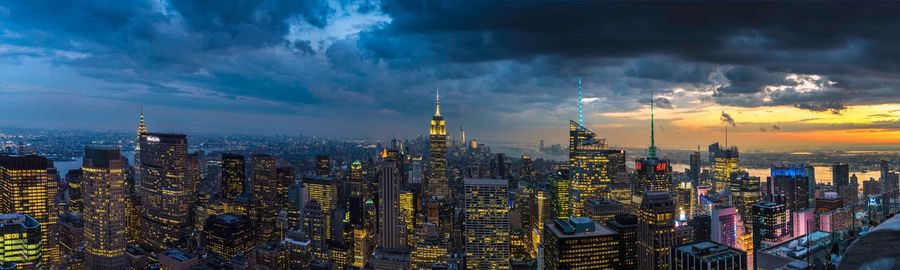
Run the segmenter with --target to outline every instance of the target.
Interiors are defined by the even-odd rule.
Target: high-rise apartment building
[[[192,192],[193,188],[190,178],[187,149],[187,136],[180,134],[149,133],[141,137],[140,146],[140,184],[139,191],[141,199],[141,244],[150,250],[161,251],[183,244],[191,224],[190,213],[194,196]]]
[[[400,198],[401,174],[399,164],[400,161],[389,158],[384,160],[379,168],[379,182],[381,189],[379,193],[379,221],[380,235],[379,247],[394,250],[404,250],[407,248],[405,231],[406,227],[403,221],[400,204]]]
[[[104,146],[86,146],[82,165],[83,176],[82,183],[84,202],[84,232],[85,266],[89,269],[122,269],[127,268],[127,261],[125,256],[126,242],[126,188],[124,168],[125,162],[118,147]]]
[[[559,219],[552,223],[547,223],[545,227],[543,263],[543,269],[549,270],[566,269],[617,269],[620,249],[619,248],[620,240],[615,231],[586,217],[576,217],[565,219]]]
[[[58,233],[58,213],[55,202],[57,196],[58,180],[57,172],[51,161],[43,157],[30,155],[31,156],[0,156],[0,213],[21,213],[29,216],[39,223],[42,248],[42,260],[44,266],[51,266],[57,263],[60,256],[57,239]]]
[[[509,245],[509,210],[507,206],[508,194],[508,182],[504,179],[465,179],[465,202],[464,206],[465,216],[465,259],[466,269],[509,269],[510,250]]]

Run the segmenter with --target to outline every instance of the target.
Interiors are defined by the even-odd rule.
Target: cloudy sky
[[[442,111],[452,132],[464,125],[469,136],[489,141],[563,143],[568,119],[577,119],[577,78],[584,80],[585,124],[618,146],[646,146],[651,90],[657,105],[657,143],[662,147],[685,148],[723,140],[725,126],[729,126],[729,143],[754,148],[900,145],[900,3],[847,4],[832,2],[786,3],[763,2],[638,3],[402,1],[398,2],[117,0],[111,1],[0,1],[0,127],[78,128],[134,130],[142,105],[152,131],[296,134],[367,138],[410,137],[426,133],[436,89],[440,88]]]

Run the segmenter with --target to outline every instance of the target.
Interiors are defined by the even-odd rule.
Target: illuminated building
[[[635,164],[635,169],[638,173],[635,185],[634,196],[632,201],[637,204],[643,201],[644,194],[655,192],[665,192],[670,193],[674,191],[674,188],[670,173],[672,169],[668,160],[661,160],[654,157],[648,157],[637,160]]]
[[[310,239],[300,231],[289,231],[281,244],[285,250],[289,267],[289,269],[309,269],[313,258],[311,251],[312,248]]]
[[[368,230],[361,225],[354,225],[353,232],[353,242],[354,240],[353,249],[353,259],[352,266],[358,268],[362,268],[367,264],[368,258],[370,254],[368,239]]]
[[[791,237],[792,233],[792,229],[790,225],[789,214],[784,204],[771,202],[759,202],[752,205],[752,210],[753,224],[752,228],[753,244],[753,250],[758,251],[782,242]],[[753,265],[757,265],[758,257],[754,254],[754,261]]]
[[[685,218],[693,215],[693,209],[695,208],[697,195],[696,197],[694,187],[691,182],[683,181],[676,184],[674,192],[674,198],[680,222],[685,220],[680,217],[684,216]]]
[[[761,200],[760,181],[759,177],[751,176],[745,171],[739,171],[731,174],[732,179],[730,183],[731,187],[730,186],[734,206],[740,215],[744,228],[748,228],[752,227],[751,209],[753,204]]]
[[[509,269],[510,250],[509,245],[509,211],[507,207],[508,189],[508,182],[504,179],[465,179],[465,203],[464,207],[465,215],[465,259],[466,269]]]
[[[611,229],[597,223],[589,218],[583,217],[575,217],[577,218],[559,219],[552,223],[546,223],[544,231],[544,262],[543,269],[549,270],[566,269],[616,269],[619,258],[619,240],[616,233]]]
[[[141,106],[140,119],[139,124],[136,133],[136,137],[134,141],[134,178],[135,183],[141,183],[141,176],[139,172],[141,171],[140,167],[142,163],[140,159],[141,155],[141,143],[142,139],[148,135],[149,133],[145,123],[144,118],[142,107]]]
[[[529,187],[533,187],[537,184],[535,183],[536,179],[536,174],[531,157],[527,155],[522,155],[521,158],[522,166],[520,175],[523,179],[528,185]]]
[[[187,139],[185,135],[175,134],[149,133],[145,136],[141,137],[140,168],[139,174],[141,179],[139,191],[141,198],[141,245],[153,251],[160,251],[168,249],[171,244],[182,243],[191,223],[190,214],[193,199],[192,186],[188,169]]]
[[[637,248],[638,254],[637,269],[645,270],[654,269],[668,269],[669,265],[669,255],[671,247],[675,244],[675,225],[674,221],[675,207],[668,192],[649,192],[645,194],[639,209],[637,235]]]
[[[309,254],[316,259],[322,261],[327,260],[327,239],[326,234],[327,230],[326,221],[326,215],[322,210],[318,201],[314,200],[306,201],[302,219],[303,225],[301,228],[303,232],[305,232],[308,239],[309,250]]]
[[[408,182],[411,184],[422,184],[424,176],[424,163],[422,155],[411,155],[410,158],[410,169],[408,173]]]
[[[605,222],[613,219],[616,215],[625,213],[624,205],[618,201],[606,199],[588,199],[584,204],[584,215],[599,223],[605,223]]]
[[[327,155],[319,155],[317,156],[316,157],[316,172],[317,176],[322,177],[331,177],[331,161],[329,156]]]
[[[737,226],[738,218],[736,209],[733,207],[716,207],[711,212],[711,240],[714,242],[724,244],[733,247],[737,247]]]
[[[381,163],[379,175],[379,181],[381,189],[379,193],[379,226],[381,229],[379,246],[386,249],[401,250],[406,248],[406,238],[404,232],[406,227],[403,221],[403,217],[401,212],[400,191],[401,179],[399,163],[400,161],[389,158]]]
[[[414,238],[413,230],[415,225],[414,212],[414,195],[412,191],[408,190],[402,190],[399,197],[400,203],[400,210],[402,217],[403,223],[405,227],[407,247],[411,247],[415,245]]]
[[[255,215],[251,218],[255,223],[257,230],[255,236],[259,242],[266,242],[278,240],[278,233],[276,233],[276,220],[278,212],[278,182],[277,175],[276,158],[269,155],[256,154],[251,156],[253,196]]]
[[[51,266],[56,264],[60,256],[57,242],[58,226],[58,212],[55,205],[58,184],[57,173],[51,161],[43,157],[30,155],[32,156],[0,156],[0,213],[19,213],[27,215],[35,220],[40,224],[42,249],[41,253],[44,266]]]
[[[65,176],[66,186],[65,192],[66,206],[65,213],[74,213],[81,214],[83,209],[83,201],[82,186],[81,186],[83,174],[80,169],[74,169],[67,172]]]
[[[276,169],[277,187],[277,200],[279,209],[287,211],[290,206],[290,202],[288,198],[289,188],[296,183],[293,167],[279,167]]]
[[[581,204],[589,198],[608,197],[610,178],[607,174],[609,163],[608,152],[607,154],[608,146],[605,139],[597,137],[596,133],[571,120],[569,124],[570,135],[569,139],[570,143],[569,148],[570,152],[569,157],[569,174],[572,184],[572,188],[576,194],[574,198],[572,211],[572,216],[581,216]],[[600,197],[600,193],[605,194]]]
[[[713,185],[713,190],[720,192],[730,188],[731,174],[739,170],[739,152],[737,147],[725,148],[724,149],[720,148],[718,143],[715,143],[709,146],[710,154],[713,159],[713,176],[714,180]]]
[[[722,244],[708,241],[700,242],[678,246],[673,248],[671,263],[673,270],[738,270],[747,269],[747,253]]]
[[[426,186],[426,197],[432,197],[445,198],[451,196],[447,175],[447,162],[446,158],[447,154],[447,132],[444,118],[440,115],[440,109],[439,94],[436,94],[435,115],[431,118],[429,133],[429,159],[428,174]]]
[[[304,177],[303,182],[307,191],[309,201],[315,200],[324,216],[323,228],[325,235],[325,240],[332,239],[331,231],[332,223],[331,213],[337,206],[338,189],[334,179],[332,178],[316,177]],[[315,240],[313,240],[314,246],[315,244]]]
[[[620,214],[615,216],[615,218],[606,222],[607,227],[616,232],[619,252],[618,251],[617,269],[635,269],[637,262],[637,234],[638,220],[634,215],[628,214]]]
[[[364,224],[365,215],[364,208],[364,204],[366,197],[368,194],[366,185],[364,182],[364,178],[362,164],[358,159],[351,164],[350,171],[350,179],[348,184],[349,188],[349,201],[350,223],[356,225],[360,225]]]
[[[2,232],[2,241],[0,241],[0,261],[5,264],[12,263],[17,265],[12,269],[40,269],[45,268],[47,259],[45,259],[42,247],[56,244],[44,244],[42,238],[43,232],[41,224],[29,215],[18,213],[0,214],[0,232]]]
[[[816,230],[817,228],[815,212],[815,209],[811,208],[791,212],[791,227],[793,227],[793,236],[803,235]]]
[[[555,174],[551,175],[549,181],[550,217],[554,219],[566,218],[570,217],[570,195],[569,193],[571,185],[567,171],[563,170],[558,170]]]
[[[126,242],[126,229],[125,204],[126,196],[125,175],[123,170],[125,162],[122,158],[119,148],[106,146],[86,146],[82,165],[83,179],[84,211],[89,214],[84,216],[84,233],[85,267],[89,269],[126,269],[127,263],[125,256]]]
[[[222,197],[228,200],[233,200],[245,191],[245,160],[243,156],[239,154],[234,154],[226,153],[222,155],[221,185],[222,193]]]
[[[773,197],[774,194],[785,194],[785,205],[789,211],[796,211],[809,208],[809,202],[808,197],[810,193],[809,184],[812,180],[808,176],[804,165],[790,166],[780,165],[782,166],[773,166],[770,168],[771,174],[767,179],[767,185],[769,193],[769,197]]]
[[[224,259],[229,260],[239,253],[250,255],[255,245],[255,238],[250,219],[246,216],[240,216],[232,214],[224,214],[215,216],[208,217],[204,230],[206,237],[206,246],[209,252]]]
[[[416,238],[417,242],[411,257],[411,269],[416,270],[429,270],[438,265],[446,264],[448,260],[447,256],[448,252],[447,247],[441,235],[440,229],[435,223],[423,223],[416,231]]]
[[[307,200],[303,183],[295,183],[287,188],[288,190],[287,204],[288,204],[284,210],[287,212],[288,224],[288,229],[296,229],[302,226],[301,221],[302,210],[304,209],[305,203]]]
[[[531,202],[533,204],[531,207],[532,212],[529,216],[531,220],[530,222],[532,229],[530,240],[531,242],[531,257],[536,259],[538,247],[541,242],[541,236],[543,233],[543,225],[550,215],[548,212],[551,208],[550,204],[550,200],[548,200],[546,191],[542,189],[535,189],[531,196],[533,196]]]
[[[60,227],[59,241],[62,257],[62,269],[84,269],[84,222],[81,215],[73,213],[67,213],[61,215],[59,219]]]

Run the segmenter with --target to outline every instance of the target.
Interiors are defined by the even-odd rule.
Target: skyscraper
[[[774,165],[770,168],[771,173],[767,180],[767,185],[770,198],[774,198],[774,194],[785,194],[785,204],[788,210],[793,212],[809,208],[809,194],[814,191],[809,189],[809,183],[811,179],[807,174],[806,165],[798,165],[794,166],[788,165],[782,165],[778,166]]]
[[[367,186],[364,182],[362,163],[358,160],[351,163],[349,184],[349,201],[350,223],[356,225],[363,225],[365,217],[364,203],[368,193]]]
[[[551,175],[549,181],[550,216],[550,218],[554,219],[567,218],[571,216],[570,192],[571,183],[569,179],[568,171],[564,170],[558,170],[555,174]]]
[[[58,225],[58,212],[55,206],[55,201],[58,184],[57,173],[51,161],[43,157],[30,155],[32,156],[0,156],[0,213],[21,213],[29,216],[40,224],[40,232],[42,247],[42,261],[45,266],[55,265],[59,258],[59,251],[57,243]]]
[[[739,153],[737,147],[725,148],[726,149],[719,148],[719,143],[710,145],[710,154],[713,158],[713,176],[714,180],[713,187],[715,191],[720,192],[730,188],[731,174],[739,170]]]
[[[379,228],[381,228],[379,246],[386,249],[399,250],[406,249],[405,228],[401,214],[400,203],[400,189],[401,181],[399,165],[400,161],[389,158],[381,163],[379,175],[379,181],[381,189],[379,193]]]
[[[303,224],[301,228],[308,238],[309,240],[310,254],[317,260],[323,261],[327,259],[327,253],[326,244],[327,240],[326,233],[328,230],[326,226],[326,219],[327,215],[323,212],[318,201],[314,200],[310,200],[304,206],[302,220]]]
[[[758,176],[751,176],[745,171],[738,171],[731,174],[732,180],[730,181],[733,204],[741,218],[744,227],[748,230],[752,227],[752,217],[751,212],[752,204],[753,204],[761,200],[760,179]]]
[[[89,269],[122,269],[128,267],[125,255],[126,243],[126,220],[125,213],[126,187],[124,169],[124,161],[118,147],[104,146],[86,146],[82,169],[83,173],[84,209],[88,214],[84,216],[84,232],[85,266]]]
[[[20,213],[12,213],[8,214],[0,214],[0,230],[3,236],[3,241],[0,241],[0,255],[3,265],[10,263],[16,264],[13,269],[40,269],[45,268],[47,260],[43,251],[45,246],[57,244],[47,244],[43,241],[41,224],[29,215]]]
[[[508,190],[508,182],[504,179],[464,179],[465,189],[465,259],[466,269],[509,269],[510,248],[509,227],[509,210],[507,206]]]
[[[837,163],[832,165],[832,184],[836,187],[841,187],[850,185],[849,176],[849,165],[847,164]]]
[[[251,155],[252,171],[252,175],[253,197],[256,217],[254,217],[256,229],[256,236],[257,241],[262,242],[277,241],[278,236],[275,226],[278,210],[277,190],[278,186],[276,159],[274,156],[259,154]]]
[[[712,209],[711,214],[711,240],[714,242],[724,244],[733,247],[737,247],[737,233],[738,225],[737,227],[738,218],[736,209],[733,207],[717,207]]]
[[[245,172],[245,160],[242,155],[238,154],[224,153],[226,154],[222,154],[222,168],[221,172],[222,174],[221,181],[222,197],[228,200],[235,200],[240,194],[244,192],[246,179]]]
[[[581,216],[581,203],[591,198],[608,197],[610,178],[607,174],[609,165],[608,147],[605,138],[598,138],[597,134],[573,121],[570,121],[569,126],[570,135],[569,140],[569,174],[572,184],[572,189],[575,193],[573,196],[573,205],[578,207],[571,207],[574,216]],[[599,195],[603,192],[603,196]]]
[[[634,215],[628,214],[619,214],[612,220],[606,222],[607,226],[611,229],[616,232],[618,240],[618,256],[619,254],[617,269],[635,269],[638,257],[637,244],[637,235],[638,219]]]
[[[316,201],[319,208],[323,214],[323,219],[324,223],[322,224],[325,235],[325,240],[333,239],[331,233],[332,223],[331,213],[337,206],[337,197],[338,195],[337,184],[333,178],[315,177],[304,177],[303,182],[307,191],[309,201]]]
[[[141,107],[139,124],[136,133],[136,137],[134,141],[134,167],[135,173],[134,178],[136,184],[141,182],[140,168],[141,164],[140,156],[141,158],[141,142],[144,137],[149,133],[144,120],[144,116],[142,107]]]
[[[254,234],[250,219],[245,216],[240,216],[233,214],[221,214],[223,215],[211,216],[206,220],[204,230],[206,247],[209,252],[226,260],[230,260],[239,253],[249,256],[251,251],[256,245]]]
[[[672,168],[669,160],[665,159],[658,159],[656,155],[657,151],[655,144],[655,134],[653,108],[654,108],[653,97],[651,93],[651,142],[648,150],[649,156],[635,161],[635,169],[637,176],[633,185],[633,195],[632,204],[642,205],[642,202],[647,193],[658,192],[665,192],[670,193],[669,199],[671,200],[671,193],[674,192],[674,184],[670,175]]]
[[[782,242],[790,238],[792,234],[792,228],[790,224],[790,214],[785,205],[782,203],[764,201],[753,204],[752,208],[753,214],[753,242],[754,250],[761,250],[768,247]]]
[[[671,248],[675,243],[675,224],[674,220],[675,208],[674,204],[668,192],[648,192],[643,199],[640,206],[638,218],[637,239],[637,249],[638,253],[637,268],[641,270],[662,269],[668,269],[669,265],[669,253]]]
[[[700,174],[702,167],[702,161],[700,151],[694,151],[690,156],[690,165],[688,173],[688,176],[691,180],[694,187],[701,186],[700,179]]]
[[[151,250],[160,251],[168,249],[173,245],[182,244],[191,223],[190,216],[190,211],[193,207],[189,203],[193,201],[192,187],[188,171],[187,136],[180,134],[149,133],[141,138],[140,145],[141,150],[140,159],[141,164],[139,174],[141,179],[139,191],[143,208],[141,212],[141,242],[143,246]]]
[[[566,269],[617,269],[620,257],[619,240],[616,232],[605,226],[599,224],[587,217],[575,217],[577,218],[560,219],[545,225],[544,262],[543,269],[549,270]]]
[[[317,176],[322,177],[330,177],[331,175],[331,161],[329,156],[327,155],[317,155],[316,158],[316,172]]]
[[[426,195],[429,197],[445,198],[451,195],[446,171],[447,163],[446,157],[447,153],[447,132],[444,118],[440,114],[439,92],[436,96],[435,107],[435,115],[431,118],[429,133],[429,159],[428,174],[426,186],[427,190]]]

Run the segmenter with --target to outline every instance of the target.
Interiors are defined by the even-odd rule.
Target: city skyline
[[[662,149],[686,149],[724,139],[727,125],[729,143],[746,149],[804,149],[891,150],[900,142],[900,92],[892,75],[897,65],[890,48],[897,42],[889,38],[899,5],[887,3],[854,6],[842,3],[753,3],[721,4],[575,3],[544,5],[539,3],[349,2],[271,2],[203,4],[177,1],[134,1],[115,4],[87,2],[53,5],[25,2],[0,4],[0,101],[4,102],[0,127],[132,130],[142,106],[155,130],[194,133],[285,134],[337,137],[386,138],[424,136],[436,89],[441,89],[448,133],[455,139],[460,126],[480,141],[566,144],[565,121],[578,119],[579,79],[583,80],[584,124],[614,146],[644,148],[647,144],[651,90],[656,103],[657,143]]]

